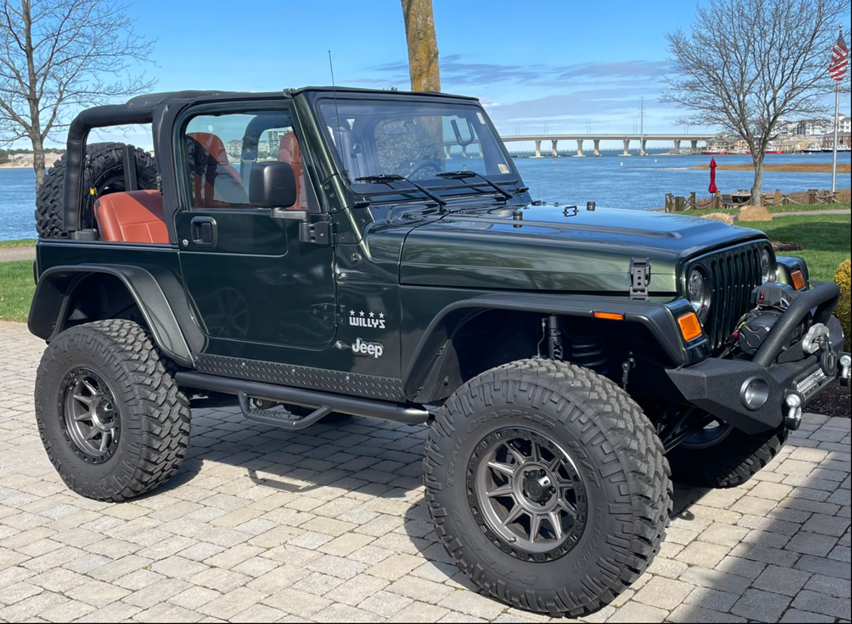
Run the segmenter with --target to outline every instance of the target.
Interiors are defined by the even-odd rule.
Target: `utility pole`
[[[644,97],[642,97],[640,104],[640,147],[639,151],[640,155],[645,155],[644,142]]]

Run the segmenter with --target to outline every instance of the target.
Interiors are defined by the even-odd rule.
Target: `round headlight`
[[[776,275],[776,269],[773,262],[773,255],[769,248],[764,248],[764,249],[761,255],[761,268],[762,280],[764,284],[770,282],[775,281]]]
[[[710,307],[711,297],[710,287],[703,271],[699,269],[693,269],[689,275],[688,284],[688,294],[689,300],[702,323],[705,320]]]

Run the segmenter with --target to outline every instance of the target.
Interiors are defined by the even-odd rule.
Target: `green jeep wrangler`
[[[38,196],[37,288],[29,319],[29,330],[49,343],[38,371],[35,401],[39,429],[48,455],[68,487],[87,498],[118,502],[149,492],[177,472],[190,442],[191,407],[237,404],[246,420],[295,432],[336,413],[430,427],[424,458],[425,494],[438,537],[461,570],[490,595],[522,609],[575,616],[590,613],[613,600],[645,570],[661,546],[672,507],[671,478],[706,487],[738,486],[767,464],[800,422],[806,402],[838,378],[848,384],[851,367],[839,322],[832,315],[840,292],[834,284],[812,282],[801,258],[777,258],[763,233],[699,218],[534,202],[484,109],[475,98],[321,87],[270,93],[188,92],[157,94],[82,112],[70,126],[66,156],[49,174]],[[86,145],[91,129],[150,123],[156,156],[120,143]]]

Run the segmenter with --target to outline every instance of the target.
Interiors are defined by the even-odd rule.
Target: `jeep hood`
[[[678,292],[677,279],[680,265],[689,258],[728,245],[765,238],[762,232],[730,226],[719,221],[650,211],[606,209],[591,211],[551,205],[530,205],[524,207],[472,210],[451,213],[440,219],[413,229],[407,236],[403,247],[400,274],[401,284],[469,288],[563,291],[594,293],[626,293],[629,288],[629,267],[632,258],[650,259],[652,267],[651,295],[672,295]]]

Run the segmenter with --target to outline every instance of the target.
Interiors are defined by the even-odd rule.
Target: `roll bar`
[[[66,165],[63,206],[63,229],[70,234],[80,229],[83,174],[86,141],[91,129],[112,126],[139,124],[153,123],[154,107],[133,108],[126,105],[110,105],[93,108],[83,111],[72,121],[69,127],[67,142]]]
[[[88,134],[92,129],[105,127],[138,124],[152,124],[158,107],[170,101],[227,95],[227,92],[215,91],[181,91],[166,93],[157,93],[138,96],[123,104],[98,106],[83,111],[70,123],[67,141],[66,168],[63,201],[63,229],[71,235],[81,228],[81,211],[83,194],[82,183],[82,171]],[[158,137],[154,136],[154,145],[158,144]]]

